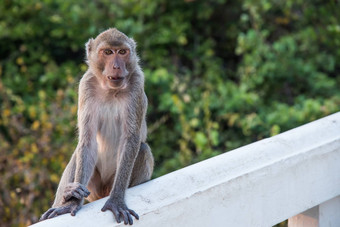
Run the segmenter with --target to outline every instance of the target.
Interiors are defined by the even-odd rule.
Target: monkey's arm
[[[133,224],[132,216],[139,220],[139,216],[132,210],[127,207],[124,200],[125,192],[128,186],[130,179],[135,160],[137,156],[140,146],[141,140],[140,133],[142,120],[145,115],[146,107],[145,100],[143,95],[139,95],[132,100],[127,109],[127,118],[124,127],[126,137],[123,140],[120,148],[121,156],[118,161],[118,165],[112,189],[109,198],[102,209],[102,211],[111,210],[113,213],[118,223],[120,223],[122,218],[125,224]]]
[[[74,180],[67,184],[63,191],[61,191],[62,195],[63,203],[64,203],[72,199],[76,199],[80,200],[89,195],[90,193],[86,187],[93,173],[97,157],[97,153],[96,130],[96,125],[95,117],[90,114],[94,112],[87,110],[80,109],[78,116],[79,118],[79,141],[76,150],[75,149],[76,156]]]
[[[95,136],[96,132],[95,122],[96,116],[92,116],[87,108],[89,108],[89,104],[85,103],[81,92],[80,93],[78,116],[79,140],[76,150],[64,172],[60,181],[53,206],[43,214],[40,220],[43,220],[54,217],[61,214],[70,213],[74,216],[76,212],[80,209],[84,201],[84,197],[87,197],[90,193],[86,187],[93,172],[96,159],[96,140]]]
[[[79,140],[78,145],[75,151],[77,155],[76,168],[74,182],[83,185],[87,186],[91,176],[92,176],[97,158],[97,144],[96,139],[97,127],[96,116],[92,116],[90,113],[90,110],[85,110],[86,114],[79,113]]]

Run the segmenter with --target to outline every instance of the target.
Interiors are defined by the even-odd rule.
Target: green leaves
[[[60,177],[76,145],[77,91],[78,81],[86,70],[84,45],[87,40],[110,27],[116,27],[135,39],[146,79],[145,88],[149,100],[148,117],[149,134],[148,139],[156,161],[155,177],[263,138],[269,137],[340,110],[340,21],[337,2],[303,1],[270,1],[266,0],[250,1],[195,1],[137,0],[119,1],[101,0],[97,1],[59,0],[23,0],[7,1],[0,5],[0,188],[4,211],[0,209],[1,223],[8,225],[27,225],[38,220],[42,211],[47,209],[52,199]]]

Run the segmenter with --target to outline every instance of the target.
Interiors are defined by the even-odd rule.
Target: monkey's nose
[[[119,65],[113,65],[113,69],[120,69]]]

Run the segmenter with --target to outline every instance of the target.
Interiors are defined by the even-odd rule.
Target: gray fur
[[[80,81],[79,90],[78,113],[78,124],[79,138],[78,145],[65,170],[60,181],[53,206],[41,216],[42,220],[66,213],[74,215],[81,208],[85,196],[90,202],[110,195],[102,211],[111,210],[119,223],[122,219],[125,224],[133,224],[131,215],[138,219],[138,215],[127,207],[124,200],[125,191],[127,187],[142,183],[150,179],[153,169],[153,158],[150,148],[146,143],[147,129],[145,117],[147,108],[147,100],[144,90],[144,75],[138,63],[134,41],[116,29],[109,29],[99,35],[94,39],[90,39],[86,45],[87,61],[89,68]],[[102,62],[98,56],[98,48],[110,43],[119,43],[130,50],[130,57],[126,64],[128,74],[120,87],[112,87],[108,85],[105,75],[96,67]]]

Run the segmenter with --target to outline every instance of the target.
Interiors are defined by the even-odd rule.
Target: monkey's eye
[[[105,49],[104,52],[106,55],[110,55],[113,54],[113,51],[109,49]]]
[[[123,49],[122,49],[117,52],[122,55],[123,55],[127,53],[127,51]]]

